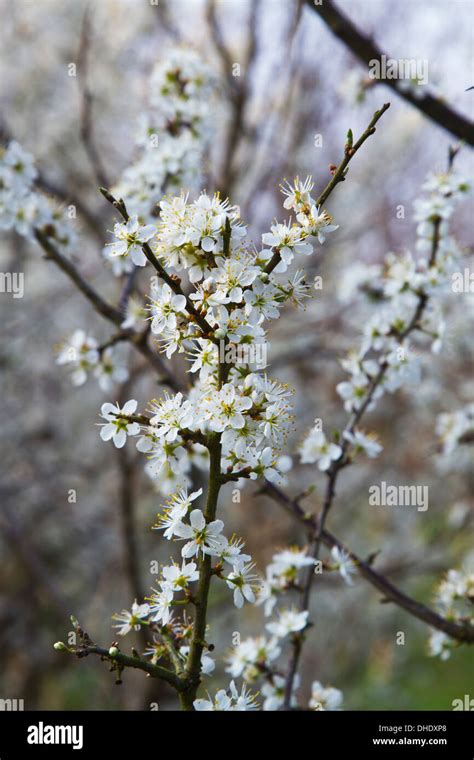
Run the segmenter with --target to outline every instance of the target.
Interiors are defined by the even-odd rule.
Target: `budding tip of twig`
[[[107,201],[115,205],[116,202],[115,199],[111,194],[107,188],[103,187],[99,187],[100,192]]]

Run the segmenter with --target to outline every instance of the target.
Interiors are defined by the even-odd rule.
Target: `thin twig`
[[[186,309],[189,315],[199,326],[207,339],[215,343],[218,342],[213,333],[213,329],[204,316],[195,308],[193,303],[189,297],[182,291],[180,279],[176,276],[169,275],[151,249],[148,243],[142,243],[142,250],[145,256],[155,269],[161,278],[171,289],[176,295],[180,295],[184,297],[186,302]],[[124,202],[122,199],[117,200],[105,187],[101,187],[100,191],[105,198],[117,209],[125,221],[128,222],[130,218]]]
[[[141,670],[153,677],[162,679],[179,691],[183,688],[182,682],[176,674],[169,670],[159,665],[153,663],[140,657],[127,655],[121,652],[110,656],[109,650],[95,644],[90,644],[77,649],[76,655],[81,658],[90,654],[95,654],[113,663],[117,663],[123,667],[128,667]]]
[[[108,185],[109,181],[101,159],[100,151],[96,148],[93,131],[93,116],[92,111],[93,97],[88,85],[88,65],[92,27],[89,10],[87,7],[84,13],[78,54],[77,58],[78,62],[78,84],[80,89],[81,101],[80,126],[80,132],[83,144],[89,159],[91,167],[99,185]]]
[[[390,107],[390,103],[385,103],[382,108],[375,112],[368,126],[356,143],[351,146],[346,144],[344,151],[344,156],[339,165],[335,170],[332,178],[320,194],[316,201],[316,205],[319,209],[331,194],[338,183],[344,180],[347,173],[349,163],[368,138],[375,133],[377,123],[382,116]],[[271,273],[279,263],[280,259],[280,254],[277,248],[272,257],[266,266],[264,270],[267,274]]]
[[[37,187],[47,194],[54,196],[63,203],[74,206],[88,226],[90,230],[98,241],[102,244],[103,240],[103,228],[100,219],[96,217],[83,201],[74,192],[69,185],[65,188],[45,177],[41,171],[37,168],[38,174],[35,183]],[[16,139],[3,118],[0,121],[0,141],[3,143],[8,143]]]
[[[123,321],[123,316],[120,311],[104,300],[101,296],[83,277],[72,262],[61,253],[45,232],[36,228],[34,232],[36,239],[46,254],[45,258],[52,260],[63,271],[82,293],[100,315],[113,324],[120,326]],[[146,335],[139,333],[130,333],[127,339],[147,360],[159,374],[160,382],[169,386],[175,390],[180,390],[180,385],[175,377],[167,371],[160,356],[152,351],[146,340]]]
[[[334,501],[337,481],[341,471],[348,463],[346,455],[350,444],[346,434],[352,434],[366,411],[370,406],[376,391],[383,381],[389,368],[389,363],[385,360],[381,362],[378,373],[372,378],[363,402],[358,409],[351,414],[342,434],[340,443],[341,451],[340,458],[333,462],[327,473],[328,478],[321,516],[312,536],[310,554],[316,561],[319,557],[323,533],[328,515]],[[283,709],[289,709],[291,702],[294,681],[302,651],[304,636],[304,632],[299,632],[293,635],[293,646],[285,688],[285,696]],[[400,345],[409,334],[417,328],[423,315],[429,298],[423,290],[418,296],[417,304],[412,317],[407,326],[401,333],[396,333],[394,337]],[[314,579],[313,567],[309,567],[307,571],[300,603],[301,611],[308,610],[312,584]],[[437,219],[434,223],[434,231],[430,262],[430,266],[434,265],[439,244],[439,232],[441,219]],[[370,134],[371,124],[366,135]]]

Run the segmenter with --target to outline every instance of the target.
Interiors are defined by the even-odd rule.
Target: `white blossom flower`
[[[181,567],[177,564],[173,564],[162,568],[162,575],[165,586],[169,586],[175,592],[186,588],[191,583],[198,580],[199,574],[196,563],[193,562],[187,563],[183,560]]]
[[[312,237],[316,237],[321,245],[326,241],[326,235],[337,230],[340,225],[333,225],[331,215],[325,210],[321,211],[314,204],[308,212],[301,212],[297,214],[297,220],[302,226],[307,239]]]
[[[113,440],[114,445],[118,448],[122,448],[125,444],[127,436],[136,436],[140,431],[140,424],[123,418],[135,414],[138,401],[131,399],[125,403],[121,409],[118,404],[104,403],[101,408],[101,416],[108,422],[101,426],[100,435],[103,441]]]
[[[254,449],[253,452],[249,447],[247,458],[248,465],[251,469],[250,476],[251,479],[256,479],[260,477],[264,478],[270,482],[280,482],[282,478],[276,467],[276,460],[274,452],[270,446],[266,446],[263,450]]]
[[[282,576],[290,580],[295,580],[298,572],[301,569],[315,564],[315,559],[307,555],[306,550],[295,547],[291,547],[273,555],[271,564],[268,567],[268,572],[273,576]]]
[[[295,307],[300,308],[304,306],[306,299],[310,297],[310,287],[306,279],[306,275],[304,270],[297,270],[284,286],[280,286],[280,291],[283,292],[285,300],[291,302]]]
[[[357,411],[365,401],[369,388],[370,379],[362,372],[353,376],[350,381],[344,381],[336,385],[337,392],[344,401],[344,407],[347,412]],[[369,404],[368,409],[372,408],[375,400],[379,398],[383,393],[382,387],[378,386],[372,396],[372,402]]]
[[[233,710],[232,701],[231,697],[227,695],[226,689],[220,689],[215,696],[213,700],[208,693],[208,699],[197,699],[193,701],[193,706],[196,711],[229,711]]]
[[[171,607],[174,595],[173,593],[173,589],[170,584],[162,584],[162,587],[158,590],[152,589],[152,594],[148,600],[150,603],[149,608],[150,620],[153,622],[159,622],[165,626],[170,621],[171,615]]]
[[[159,516],[159,523],[153,528],[164,530],[164,537],[169,540],[174,536],[176,527],[181,523],[183,519],[188,513],[192,503],[195,500],[202,494],[203,490],[202,488],[188,495],[187,488],[181,488],[169,498],[163,514]]]
[[[332,687],[324,687],[318,680],[312,683],[311,692],[311,697],[309,702],[309,706],[312,710],[329,711],[340,710],[343,699],[343,695],[341,691]]]
[[[436,433],[439,438],[442,445],[443,454],[451,454],[459,447],[464,439],[469,440],[474,434],[474,402],[467,405],[463,408],[450,413],[443,413],[438,416],[436,424]]]
[[[28,152],[17,142],[13,140],[9,143],[7,148],[2,157],[2,164],[9,169],[8,181],[11,186],[18,188],[29,187],[33,181],[37,178],[38,172],[34,164],[34,157]]]
[[[278,593],[283,590],[278,581],[274,576],[269,575],[267,570],[267,577],[262,582],[258,595],[257,602],[256,601],[257,606],[264,605],[264,613],[265,617],[269,617],[272,614],[278,600]]]
[[[213,298],[217,297],[217,304],[230,303],[241,303],[243,298],[243,289],[252,285],[260,270],[255,266],[253,266],[250,260],[244,258],[240,260],[226,259],[221,263],[217,269],[213,270],[213,277],[216,287],[216,293]],[[210,299],[211,306],[214,301]]]
[[[243,296],[245,303],[245,312],[249,317],[252,312],[256,312],[266,319],[275,319],[279,317],[279,308],[281,305],[281,292],[271,283],[265,283],[259,278],[253,282],[252,287],[244,292]]]
[[[125,361],[125,356],[121,346],[117,345],[115,346],[109,346],[101,352],[100,360],[93,370],[93,374],[97,379],[101,390],[108,393],[113,390],[114,386],[128,381],[129,373]]]
[[[228,654],[226,659],[228,666],[226,669],[231,675],[234,678],[244,675],[246,680],[253,680],[259,676],[262,668],[268,668],[275,659],[280,655],[281,651],[277,638],[273,637],[270,640],[263,636],[254,638],[250,637],[241,641],[238,645],[234,646]]]
[[[82,330],[76,330],[61,346],[55,362],[59,365],[71,365],[72,371],[71,378],[73,385],[78,386],[83,385],[87,379],[88,373],[96,367],[100,359],[98,349],[98,345],[96,340],[88,335]]]
[[[282,675],[274,674],[270,680],[265,681],[261,689],[262,696],[265,697],[263,704],[263,711],[277,711],[283,706],[284,702],[286,686],[286,680]],[[300,684],[300,677],[296,673],[293,680],[292,693],[290,703],[291,707],[297,707],[297,701],[295,693]]]
[[[193,702],[194,709],[198,711],[245,711],[258,709],[254,695],[251,695],[244,683],[242,687],[241,693],[239,694],[235,685],[233,680],[229,686],[229,691],[223,689],[218,691],[213,700],[208,693],[208,699],[198,699]]]
[[[191,512],[189,517],[190,521],[189,525],[182,523],[178,524],[175,529],[175,535],[182,539],[190,539],[185,545],[182,550],[182,554],[183,558],[189,558],[198,555],[200,550],[204,554],[218,555],[221,550],[225,547],[227,540],[221,534],[224,526],[222,520],[214,520],[207,524],[203,512],[196,509]]]
[[[242,686],[241,692],[239,694],[235,685],[234,681],[231,681],[229,688],[230,688],[231,695],[234,701],[234,711],[246,711],[258,709],[258,705],[256,702],[256,696],[249,692],[245,683]]]
[[[370,458],[375,458],[379,455],[383,448],[378,442],[374,434],[366,434],[359,430],[355,430],[352,432],[346,430],[342,436],[354,446],[355,452],[362,451]]]
[[[189,355],[192,361],[192,365],[189,372],[195,373],[199,371],[200,380],[204,381],[217,370],[218,358],[218,349],[216,345],[209,340],[198,338],[193,343],[193,349],[189,351]]]
[[[429,654],[432,656],[439,656],[441,660],[445,661],[450,658],[452,646],[452,640],[443,631],[435,630],[430,634],[429,643]]]
[[[165,392],[164,398],[159,401],[155,401],[150,404],[150,410],[153,416],[150,419],[150,423],[156,430],[156,435],[168,442],[175,442],[181,429],[187,429],[193,421],[194,411],[192,403],[188,400],[183,400],[183,393],[178,393],[171,397]]]
[[[113,627],[117,628],[117,633],[122,636],[126,635],[132,630],[138,631],[141,627],[148,616],[150,611],[149,605],[145,603],[139,605],[135,599],[131,611],[124,610],[120,613],[116,613],[111,617],[119,623]]]
[[[232,566],[234,570],[239,569],[239,570],[246,564],[251,561],[251,556],[241,552],[245,545],[245,544],[242,540],[235,537],[232,537],[230,541],[227,543],[219,554],[220,560],[228,562]]]
[[[186,299],[184,295],[180,294],[174,294],[167,282],[154,287],[150,297],[151,305],[150,309],[152,317],[151,325],[151,329],[154,334],[162,334],[166,331],[172,331],[176,329],[177,323],[177,315],[186,313]]]
[[[278,612],[278,620],[271,622],[266,625],[266,629],[277,637],[279,638],[283,638],[291,633],[297,632],[303,630],[306,626],[309,613],[307,610],[303,611],[298,611],[294,608],[289,609],[283,609]]]
[[[126,313],[126,317],[121,326],[122,329],[135,329],[136,327],[144,324],[147,317],[147,312],[142,303],[131,297],[127,300]]]
[[[353,581],[351,577],[352,574],[356,573],[356,567],[354,562],[347,552],[335,545],[331,550],[331,554],[334,564],[334,569],[338,570],[341,576],[348,585],[353,585]]]
[[[468,615],[474,599],[474,573],[467,570],[460,570],[450,569],[446,575],[441,581],[436,592],[436,603],[438,608],[443,612],[444,616],[450,618]]]
[[[203,398],[203,404],[204,418],[209,421],[210,429],[216,432],[222,432],[228,427],[236,429],[242,428],[245,424],[244,412],[252,407],[252,400],[247,396],[243,396],[239,395],[234,385],[227,383],[218,391],[214,391],[210,396]]]
[[[277,223],[271,226],[271,232],[262,235],[262,240],[263,244],[278,249],[283,267],[277,267],[274,271],[285,271],[293,259],[294,254],[301,254],[308,255],[312,253],[313,249],[311,245],[304,241],[301,227],[295,225],[291,227],[282,223]]]
[[[299,211],[311,204],[311,192],[314,186],[311,176],[307,176],[303,183],[297,176],[295,179],[292,186],[289,182],[280,186],[282,193],[286,196],[283,205],[284,209]]]
[[[151,448],[147,451],[148,455],[148,462],[146,466],[147,472],[152,479],[154,479],[162,476],[164,467],[169,477],[173,475],[182,480],[188,468],[189,460],[188,454],[182,445],[182,440],[178,437],[174,442],[168,442],[163,439],[153,439]],[[176,486],[176,478],[174,478],[171,490]]]
[[[252,563],[244,566],[240,565],[235,565],[233,571],[228,574],[227,579],[227,584],[229,588],[233,589],[233,593],[234,603],[237,608],[241,608],[246,600],[251,603],[254,603],[256,599],[255,595],[255,591],[259,586],[259,576],[252,572],[256,564]]]
[[[341,447],[336,444],[327,442],[324,432],[313,427],[306,437],[300,447],[301,463],[308,464],[318,462],[318,468],[322,471],[328,470],[333,461],[337,461],[340,457],[342,453]]]
[[[277,402],[269,405],[265,408],[264,416],[259,426],[263,433],[265,439],[273,444],[282,443],[284,433],[288,419],[288,405],[283,402]]]
[[[150,240],[156,233],[156,228],[152,225],[140,225],[138,218],[135,214],[125,223],[119,223],[115,224],[114,229],[115,242],[107,245],[105,251],[105,255],[111,258],[125,256],[129,255],[134,264],[138,266],[146,266],[147,259],[142,249],[142,245]]]

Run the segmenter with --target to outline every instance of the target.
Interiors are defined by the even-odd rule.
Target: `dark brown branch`
[[[119,488],[118,499],[121,518],[121,530],[124,549],[126,571],[131,593],[137,600],[144,597],[140,574],[140,566],[134,515],[135,511],[135,464],[126,448],[116,449],[119,474]]]
[[[468,622],[464,623],[451,621],[443,617],[430,608],[412,598],[399,589],[383,575],[374,569],[372,565],[350,550],[329,531],[324,528],[321,534],[322,543],[330,549],[335,546],[347,552],[354,563],[360,575],[376,588],[383,593],[385,601],[390,601],[433,628],[442,631],[455,640],[465,643],[474,643],[474,626]],[[311,537],[318,528],[319,522],[318,516],[306,513],[297,500],[293,500],[283,491],[273,484],[266,482],[259,493],[264,493],[277,503],[298,521],[308,532]]]
[[[243,62],[243,75],[238,77],[233,75],[232,68],[234,63],[223,37],[216,13],[216,0],[208,0],[206,7],[206,18],[212,34],[212,39],[221,60],[232,107],[232,112],[225,140],[225,146],[223,152],[223,163],[219,185],[219,189],[223,197],[230,196],[237,172],[235,159],[240,141],[246,135],[245,116],[245,110],[249,95],[251,70],[257,54],[257,18],[260,4],[260,0],[252,0],[248,23],[248,42]]]
[[[441,100],[428,93],[422,95],[420,87],[416,96],[408,90],[401,90],[394,79],[387,79],[382,82],[395,91],[400,96],[421,112],[435,123],[470,145],[474,145],[474,133],[473,124],[467,119],[455,111]],[[381,61],[382,52],[371,38],[362,34],[346,15],[337,9],[331,0],[323,0],[321,4],[316,4],[311,0],[306,0],[308,6],[317,13],[330,29],[351,51],[363,63],[368,65],[375,60]]]
[[[41,229],[35,229],[35,237],[45,253],[45,258],[52,260],[69,278],[92,305],[97,312],[107,320],[118,326],[122,323],[123,317],[120,311],[105,301],[95,289],[91,287],[79,272],[73,263],[61,253],[48,236]],[[160,375],[160,382],[169,386],[175,390],[180,390],[180,385],[176,379],[166,371],[160,356],[152,351],[146,340],[147,333],[129,333],[128,341],[141,353]]]
[[[120,312],[104,300],[88,283],[77,270],[73,263],[62,254],[45,232],[39,229],[35,229],[34,233],[36,239],[43,249],[45,253],[45,258],[53,260],[58,267],[67,275],[93,306],[96,311],[109,321],[119,326],[122,322],[123,318]]]
[[[78,56],[78,82],[81,98],[80,127],[80,133],[84,147],[89,159],[91,167],[99,185],[108,185],[109,181],[101,159],[100,153],[96,146],[93,131],[93,116],[92,111],[93,101],[93,97],[88,85],[88,68],[90,45],[92,29],[90,18],[89,9],[86,9],[83,18]]]
[[[113,656],[108,653],[111,651],[95,644],[91,644],[78,648],[77,655],[78,657],[82,658],[91,654],[97,654],[102,658],[108,660],[113,663],[117,663],[123,667],[128,667],[141,670],[151,676],[165,681],[179,691],[183,688],[182,681],[171,671],[161,666],[136,656],[130,656],[119,652]]]

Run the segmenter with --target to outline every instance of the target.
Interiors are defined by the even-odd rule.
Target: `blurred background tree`
[[[154,65],[178,44],[198,50],[221,78],[212,129],[215,136],[205,163],[207,189],[229,195],[258,240],[270,217],[281,216],[280,180],[312,173],[319,188],[330,179],[329,165],[338,164],[348,127],[358,135],[379,103],[391,99],[390,120],[350,168],[350,180],[338,188],[328,205],[341,227],[326,245],[324,258],[311,259],[308,274],[322,274],[324,287],[307,309],[279,322],[271,335],[270,374],[296,387],[295,432],[288,443],[291,454],[316,415],[339,425],[345,416],[334,389],[342,374],[338,360],[352,344],[371,308],[358,286],[358,266],[379,263],[387,251],[411,246],[415,237],[412,204],[428,171],[445,169],[449,147],[458,140],[406,99],[367,79],[367,69],[308,4],[281,0],[178,0],[156,4],[141,0],[58,1],[1,0],[1,130],[4,141],[14,137],[37,158],[42,189],[76,208],[80,242],[73,256],[84,273],[105,296],[114,291],[101,254],[114,215],[97,190],[99,184],[117,182],[134,157],[137,122],[146,105],[148,81]],[[104,667],[57,656],[51,644],[63,635],[71,612],[103,642],[114,640],[106,618],[151,586],[150,561],[168,559],[168,550],[149,529],[161,501],[133,452],[115,452],[101,444],[95,425],[100,404],[110,398],[92,383],[75,390],[55,365],[53,348],[79,325],[105,339],[108,333],[73,286],[34,248],[12,234],[3,234],[0,242],[1,270],[25,272],[25,298],[1,294],[2,348],[2,470],[0,526],[0,697],[24,698],[26,709],[148,709],[151,702],[174,706],[160,684],[127,671],[128,689],[116,687]],[[472,548],[472,485],[469,459],[445,463],[434,439],[437,414],[458,409],[472,399],[471,313],[465,293],[448,301],[447,333],[440,355],[431,357],[419,391],[386,398],[371,420],[385,446],[381,459],[348,472],[338,494],[340,505],[331,518],[331,528],[363,557],[379,549],[378,566],[420,600],[431,602],[434,583],[447,568],[459,565]],[[446,663],[427,657],[427,628],[392,605],[379,605],[380,595],[360,580],[352,590],[331,576],[321,580],[313,614],[316,621],[314,643],[306,648],[304,672],[314,677],[344,690],[346,709],[450,709],[452,700],[468,692],[474,676],[472,652],[463,647]],[[428,60],[430,92],[452,104],[464,119],[473,114],[470,69],[472,6],[462,0],[440,1],[339,0],[337,7],[394,57]],[[241,504],[224,503],[226,525],[247,537],[247,545],[262,570],[276,546],[305,540],[300,528],[251,486],[243,492]],[[429,484],[431,497],[428,513],[369,508],[368,486],[379,481]],[[211,600],[211,613],[219,605],[218,655],[229,645],[237,624],[232,601],[216,590]],[[150,398],[156,391],[143,373],[143,360],[134,358],[130,378],[120,397]],[[287,489],[296,494],[315,484],[317,500],[324,481],[314,468],[295,467]],[[467,207],[456,214],[456,237],[467,246],[472,225]],[[259,611],[246,611],[244,637],[260,627]],[[455,160],[464,175],[472,171],[472,157],[465,146]],[[209,689],[228,680],[218,668]],[[404,647],[395,642],[399,631],[406,633]],[[250,534],[248,527],[257,516],[258,530]]]

